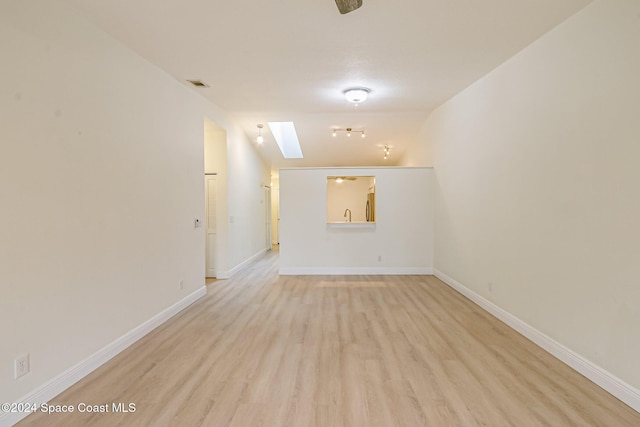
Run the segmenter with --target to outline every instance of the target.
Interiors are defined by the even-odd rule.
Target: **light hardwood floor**
[[[277,276],[277,255],[275,251],[229,280],[219,280],[208,284],[208,295],[160,327],[55,399],[50,403],[69,404],[135,403],[135,413],[47,415],[35,414],[22,421],[20,426],[228,426],[239,427],[320,426],[324,427],[431,426],[640,426],[640,415],[497,320],[432,276]]]

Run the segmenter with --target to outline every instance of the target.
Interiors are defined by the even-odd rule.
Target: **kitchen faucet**
[[[345,211],[344,216],[346,219],[347,217],[347,212],[348,214],[348,220],[346,220],[344,221],[351,222],[351,210],[347,208]]]

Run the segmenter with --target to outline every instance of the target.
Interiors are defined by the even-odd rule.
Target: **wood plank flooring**
[[[208,295],[126,350],[117,357],[50,402],[58,404],[89,404],[135,403],[134,413],[80,413],[48,415],[37,413],[23,420],[19,426],[201,426],[266,427],[516,426],[640,426],[639,414],[560,362],[432,276],[277,276],[277,252],[273,252],[229,280],[219,280],[208,284]]]

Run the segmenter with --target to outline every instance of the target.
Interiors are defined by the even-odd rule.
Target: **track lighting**
[[[358,130],[350,128],[345,128],[347,129],[333,129],[332,132],[332,136],[336,138],[337,132],[346,132],[348,138],[349,137],[350,137],[352,133],[359,133],[361,134],[361,138],[365,138],[365,131],[363,130]]]

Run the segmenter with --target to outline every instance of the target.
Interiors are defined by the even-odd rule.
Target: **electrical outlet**
[[[184,284],[183,280],[179,280],[178,285],[178,289],[181,290],[184,288]]]
[[[488,282],[488,288],[489,292],[492,292],[493,287],[493,283],[492,282]]]
[[[27,354],[14,359],[14,374],[15,380],[27,374],[30,370],[30,361],[29,354]]]
[[[382,257],[380,254],[378,257],[378,262],[381,262],[382,261]]]

